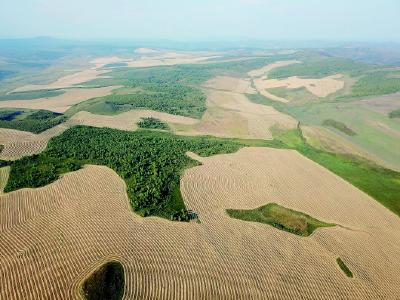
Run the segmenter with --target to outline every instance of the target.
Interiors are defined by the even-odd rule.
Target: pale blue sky
[[[223,0],[54,0],[0,0],[0,37],[19,37],[50,36],[68,38],[150,38],[206,40],[221,39],[255,39],[270,40],[274,39],[287,40],[345,40],[368,41],[389,41],[400,42],[400,0]]]

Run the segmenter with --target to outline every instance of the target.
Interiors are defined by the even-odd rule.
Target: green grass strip
[[[269,204],[253,209],[247,210],[229,209],[225,210],[230,217],[242,220],[263,223],[270,225],[278,229],[292,233],[301,236],[310,236],[318,227],[331,227],[336,225],[334,224],[328,223],[321,221],[301,212],[286,208],[275,203],[269,203]]]

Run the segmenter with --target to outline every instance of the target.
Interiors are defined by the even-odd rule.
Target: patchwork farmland
[[[114,293],[117,299],[318,299],[396,299],[400,293],[400,199],[399,146],[400,122],[388,113],[398,109],[396,68],[328,56],[316,50],[251,50],[188,51],[141,47],[131,50],[80,58],[79,68],[53,74],[38,72],[36,81],[23,78],[11,80],[0,97],[0,299],[92,299],[93,295]],[[370,84],[379,86],[380,95],[370,89]],[[390,83],[381,84],[383,78],[390,78]],[[58,61],[52,68],[63,68]]]

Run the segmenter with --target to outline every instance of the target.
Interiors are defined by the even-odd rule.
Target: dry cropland
[[[108,262],[118,262],[123,266],[122,299],[400,299],[400,158],[394,154],[399,147],[400,120],[388,116],[388,112],[400,108],[399,93],[382,91],[382,95],[370,95],[363,79],[389,70],[346,59],[341,60],[305,50],[229,52],[217,51],[176,51],[142,47],[123,53],[91,57],[85,66],[43,83],[24,81],[0,96],[0,299],[96,299],[85,294],[83,286],[90,281],[97,290],[118,286],[113,282],[103,282],[93,274]],[[257,216],[247,213],[273,202],[290,213]],[[311,235],[303,236],[296,232],[298,223],[313,226]],[[240,218],[232,218],[226,210],[236,210],[242,214]],[[315,226],[317,220],[328,226]]]

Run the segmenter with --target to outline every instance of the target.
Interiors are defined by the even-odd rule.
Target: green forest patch
[[[301,236],[310,236],[317,228],[324,227],[331,227],[336,225],[334,224],[323,222],[301,212],[286,208],[275,203],[269,203],[269,204],[253,209],[248,210],[238,209],[227,209],[226,212],[230,217],[246,221],[264,223],[272,226],[278,229],[292,233]]]
[[[346,275],[347,277],[352,278],[353,278],[353,274],[346,264],[344,263],[340,257],[339,256],[336,260],[337,263],[341,269]]]
[[[112,261],[106,263],[101,266],[90,275],[83,283],[81,287],[81,292],[85,299],[90,300],[119,300],[123,298],[124,292],[125,280],[124,269],[121,263],[116,261]]]
[[[390,112],[389,112],[388,116],[393,119],[394,118],[400,118],[400,109],[395,109],[397,110],[394,110]]]
[[[346,134],[347,135],[352,136],[356,135],[356,132],[355,132],[345,124],[342,122],[337,121],[332,119],[325,119],[322,123],[322,125],[331,127],[336,129]]]
[[[139,128],[150,129],[169,130],[169,125],[156,118],[148,117],[146,118],[142,118],[137,124]]]
[[[44,131],[57,125],[64,122],[67,118],[62,114],[53,112],[45,110],[30,110],[8,109],[0,109],[0,128],[6,128],[13,129],[35,133],[39,133]]]

